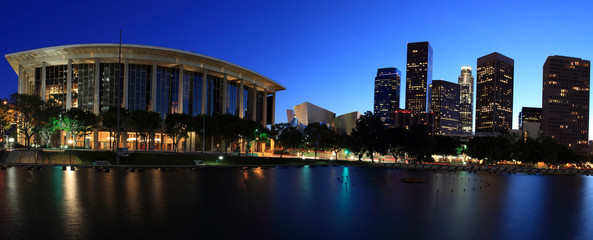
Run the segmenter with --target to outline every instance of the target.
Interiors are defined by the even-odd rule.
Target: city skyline
[[[224,4],[184,2],[164,6],[156,2],[106,2],[95,7],[97,11],[88,11],[88,6],[57,1],[50,4],[25,2],[8,2],[5,9],[26,9],[27,11],[7,11],[1,17],[6,38],[0,39],[1,55],[32,49],[77,43],[114,43],[118,41],[118,32],[123,30],[123,43],[161,46],[194,52],[227,60],[255,71],[276,81],[286,84],[287,90],[277,99],[276,114],[277,123],[286,121],[281,111],[306,100],[326,107],[339,115],[354,111],[369,111],[373,109],[373,84],[368,83],[369,76],[375,75],[377,68],[392,67],[403,69],[406,64],[406,44],[410,42],[429,41],[434,51],[433,66],[433,78],[455,83],[461,66],[468,65],[475,69],[477,57],[493,52],[500,52],[515,59],[515,95],[513,107],[513,119],[517,119],[521,107],[541,107],[542,66],[548,56],[560,55],[592,60],[593,47],[590,43],[593,33],[583,30],[593,20],[586,10],[591,8],[589,2],[580,3],[579,7],[553,2],[510,2],[492,7],[483,3],[445,2],[431,1],[423,3],[403,2],[361,3],[353,1],[338,4],[311,2],[289,3],[264,2],[248,3],[231,1]],[[0,78],[5,87],[0,90],[0,98],[16,92],[16,75],[6,61],[0,61]],[[404,108],[405,87],[401,86],[400,108]],[[42,26],[60,25],[69,21],[69,28],[51,28]],[[106,11],[123,17],[117,19],[107,17]],[[67,7],[69,14],[51,14]],[[432,17],[419,18],[416,11],[421,6],[421,15]],[[464,14],[459,15],[459,6],[464,6]],[[503,9],[506,17],[496,18]],[[518,128],[518,123],[513,120],[513,129]],[[167,18],[153,18],[165,14]],[[396,10],[399,14],[386,14]],[[197,11],[201,17],[194,17]],[[496,34],[489,30],[496,28]],[[402,72],[402,80],[407,76]]]

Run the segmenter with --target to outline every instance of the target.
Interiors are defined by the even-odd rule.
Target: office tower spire
[[[473,91],[474,79],[472,75],[472,68],[469,66],[461,66],[461,73],[458,79],[458,82],[460,90],[460,131],[462,132],[469,133],[473,132]]]

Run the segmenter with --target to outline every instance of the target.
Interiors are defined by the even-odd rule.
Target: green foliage
[[[275,128],[280,130],[280,133],[279,133],[277,138],[279,145],[283,148],[281,152],[281,156],[279,157],[282,157],[283,152],[287,149],[291,148],[298,149],[302,147],[304,138],[302,133],[295,127],[289,126],[288,124],[282,125],[278,125],[277,123],[277,126],[282,126]]]
[[[517,139],[507,135],[502,135],[497,137],[476,137],[470,140],[467,145],[467,151],[468,155],[474,158],[486,160],[489,164],[493,164],[499,161],[508,160],[517,160],[526,163],[534,164],[538,162],[545,162],[551,164],[577,163],[583,160],[569,149],[557,143],[554,139],[548,138],[530,139],[532,138],[522,139]]]
[[[89,111],[78,108],[71,108],[62,115],[61,122],[62,129],[71,133],[74,137],[75,141],[80,137],[83,137],[91,133],[93,129],[97,126],[98,121],[98,117],[93,113]]]
[[[304,130],[305,136],[305,141],[308,148],[314,150],[316,159],[317,155],[317,151],[323,151],[330,148],[329,147],[331,139],[331,134],[334,132],[328,128],[327,125],[320,123],[309,123]]]
[[[110,107],[107,112],[102,112],[99,117],[101,120],[101,126],[103,130],[108,130],[110,137],[110,148],[115,150],[115,147],[119,145],[118,142],[120,138],[121,133],[126,132],[133,127],[132,122],[129,116],[128,110],[124,108],[120,108],[119,121],[120,121],[119,126],[120,124],[119,132],[117,129],[118,123],[117,118],[118,120],[118,113],[117,115],[118,107]],[[116,144],[112,144],[112,139],[114,139]]]
[[[40,97],[36,95],[32,95],[22,94],[15,93],[10,96],[10,104],[18,116],[17,121],[17,127],[23,135],[25,139],[25,146],[30,146],[30,138],[39,131],[39,128],[42,124],[43,116],[42,112],[44,108],[44,101]]]

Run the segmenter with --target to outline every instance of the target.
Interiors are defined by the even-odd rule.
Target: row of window
[[[129,110],[143,109],[150,110],[152,95],[152,75],[156,74],[156,112],[161,113],[163,118],[169,113],[177,113],[178,109],[180,72],[178,68],[171,68],[158,66],[154,74],[152,70],[152,65],[128,64],[128,80],[127,97]],[[67,95],[71,94],[71,106],[93,111],[95,106],[96,64],[72,64],[72,80],[71,93],[67,92],[68,72],[68,65],[47,66],[45,74],[46,81],[45,100],[54,100],[59,104],[65,106],[67,102]],[[244,86],[244,109],[239,109],[239,93],[240,87],[238,82],[229,82],[226,86],[227,95],[226,104],[223,110],[223,78],[207,75],[206,104],[206,112],[211,115],[218,115],[226,113],[236,115],[243,111],[244,116],[251,118],[254,108],[262,109],[264,100],[268,101],[272,100],[252,87]],[[123,97],[124,86],[119,84],[119,80],[123,78],[123,64],[118,68],[118,63],[99,63],[98,103],[100,111],[106,111],[111,106],[116,106],[119,101],[118,88]],[[194,115],[198,115],[202,113],[203,73],[190,71],[183,71],[183,113]],[[35,68],[35,79],[33,89],[37,95],[42,95],[42,68]],[[257,111],[255,116],[257,121],[263,121],[263,111]]]

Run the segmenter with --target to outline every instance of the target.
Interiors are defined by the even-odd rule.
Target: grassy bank
[[[201,160],[208,165],[298,165],[305,164],[309,165],[320,164],[350,164],[348,165],[369,164],[365,162],[338,160],[304,160],[297,158],[259,157],[253,157],[230,155],[224,155],[222,161],[218,160],[220,155],[216,154],[185,153],[139,152],[137,153],[129,153],[128,156],[120,158],[120,165],[195,165],[194,160]],[[89,165],[97,161],[108,161],[112,164],[116,164],[115,153],[104,151],[68,150],[66,151],[45,151],[43,154],[43,163],[52,164],[82,164]]]

